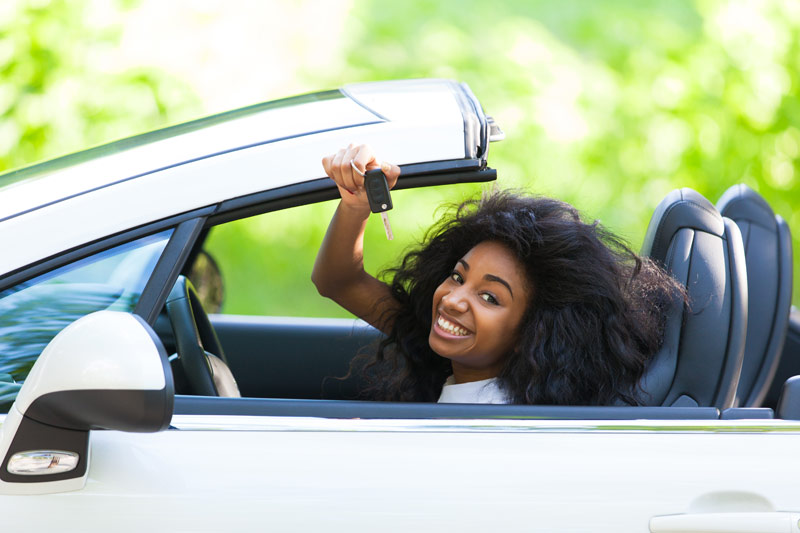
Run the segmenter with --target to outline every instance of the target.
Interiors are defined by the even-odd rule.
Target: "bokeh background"
[[[800,233],[800,189],[797,185],[800,153],[800,0],[519,0],[404,0],[400,2],[369,0],[1,0],[0,5],[0,172],[174,123],[267,100],[369,80],[441,76],[466,82],[508,135],[505,141],[491,145],[489,160],[501,184],[562,198],[626,238],[638,250],[654,206],[673,188],[691,186],[714,202],[732,184],[742,182],[759,191],[791,226],[797,250]],[[246,220],[213,231],[208,244],[221,266],[226,283],[226,313],[340,316],[335,306],[320,302],[307,278],[333,202],[280,218]],[[368,269],[377,271],[391,263],[435,219],[435,206],[476,192],[476,186],[397,193],[392,221],[400,242],[386,243],[379,225],[372,224],[368,237]],[[313,228],[298,222],[315,219]]]

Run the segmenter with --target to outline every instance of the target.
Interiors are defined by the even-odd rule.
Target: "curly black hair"
[[[437,401],[445,379],[452,373],[450,361],[436,354],[428,345],[434,291],[451,273],[458,260],[479,243],[490,240],[505,245],[524,267],[533,294],[518,329],[516,346],[506,358],[497,382],[513,404],[603,405],[640,403],[638,384],[649,359],[661,345],[667,308],[685,300],[683,288],[655,263],[632,252],[624,243],[597,223],[585,223],[576,209],[567,203],[550,198],[530,196],[510,191],[497,191],[452,207],[445,216],[427,232],[422,244],[408,252],[398,267],[386,271],[393,297],[398,303],[385,323],[393,325],[376,352],[355,363],[369,383],[366,392],[369,398],[393,401]]]

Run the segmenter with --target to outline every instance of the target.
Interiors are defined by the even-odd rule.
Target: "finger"
[[[370,166],[375,160],[372,150],[367,144],[354,147],[353,154],[352,164],[358,171],[354,171],[354,179],[358,185],[359,189],[363,189],[364,177],[364,173],[371,168]]]
[[[356,153],[354,157],[354,165],[363,172],[374,168],[378,168],[380,165],[377,161],[370,146],[366,145],[363,145],[356,147]]]
[[[344,155],[344,150],[340,148],[333,157],[331,163],[331,176],[337,184],[341,184],[341,180],[340,163]]]
[[[343,187],[347,189],[346,179],[343,175],[341,168],[341,163],[346,156],[347,152],[345,149],[340,149],[334,157],[331,166],[331,171],[332,177],[338,186]]]
[[[342,185],[352,192],[356,192],[359,189],[360,185],[359,179],[361,179],[354,171],[351,165],[351,161],[353,160],[355,153],[354,148],[350,148],[345,151],[340,164],[340,170],[342,177]]]
[[[322,158],[322,165],[325,172],[328,177],[333,178],[332,171],[331,166],[332,168],[332,164],[335,154],[331,154]]]
[[[381,162],[381,169],[386,177],[387,183],[389,188],[392,189],[395,185],[401,173],[401,170],[399,166],[385,162]]]
[[[350,163],[351,167],[355,173],[362,177],[364,177],[364,172],[356,166],[355,162],[351,158]]]

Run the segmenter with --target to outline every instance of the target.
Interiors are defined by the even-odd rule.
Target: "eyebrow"
[[[508,290],[513,300],[513,292],[509,283],[502,278],[492,274],[487,274],[483,277],[488,281],[498,282],[504,285]],[[464,268],[468,271],[470,267],[468,263],[464,259],[460,259],[458,262],[462,264]]]

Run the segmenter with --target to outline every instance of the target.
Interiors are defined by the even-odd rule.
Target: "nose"
[[[442,297],[441,301],[443,308],[447,311],[462,313],[466,312],[468,309],[468,303],[460,287],[450,291]]]

